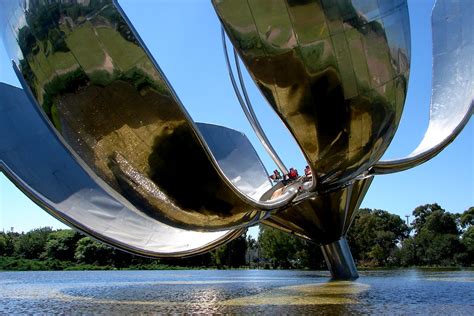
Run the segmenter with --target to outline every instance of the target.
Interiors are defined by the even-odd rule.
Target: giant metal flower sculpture
[[[0,11],[4,42],[25,90],[0,85],[0,133],[5,136],[0,142],[0,168],[31,198],[47,211],[64,222],[104,242],[131,252],[156,257],[187,256],[210,250],[240,235],[245,227],[261,222],[321,244],[329,267],[335,279],[357,278],[357,272],[344,237],[374,175],[404,170],[426,161],[442,150],[460,131],[472,115],[474,95],[474,33],[468,20],[474,9],[473,1],[439,1],[433,12],[434,73],[430,123],[424,139],[413,155],[396,161],[379,161],[394,135],[404,106],[410,67],[410,34],[406,1],[254,0],[212,0],[213,5],[234,48],[238,79],[234,78],[226,50],[231,79],[243,109],[262,142],[283,173],[288,172],[259,125],[242,80],[239,57],[263,94],[297,141],[313,174],[272,185],[256,152],[243,134],[224,127],[193,122],[136,32],[117,3],[110,0],[84,1],[44,1],[0,0]]]

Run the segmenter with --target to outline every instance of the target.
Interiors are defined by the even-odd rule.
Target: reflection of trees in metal
[[[408,70],[408,65],[400,67],[399,56],[409,59],[409,34],[406,24],[408,18],[406,4],[394,2],[380,6],[375,2],[368,2],[365,7],[357,2],[347,1],[308,1],[300,2],[280,1],[249,1],[244,6],[235,1],[215,1],[214,5],[229,36],[250,73],[270,104],[285,123],[297,141],[321,184],[331,186],[343,184],[357,176],[381,157],[394,133],[403,108]],[[399,41],[393,41],[393,28],[398,28]]]
[[[61,160],[44,160],[43,175],[54,184],[49,188],[38,186],[29,174],[16,175],[23,169],[32,173],[32,161],[14,162],[13,156],[21,155],[10,140],[0,148],[0,158],[10,176],[46,209],[62,220],[104,241],[134,252],[156,256],[179,256],[205,251],[237,236],[240,228],[260,222],[323,244],[326,257],[334,276],[349,279],[357,274],[344,238],[375,173],[393,172],[427,160],[448,144],[466,123],[472,110],[472,92],[460,92],[456,103],[432,106],[432,120],[443,126],[439,116],[456,113],[439,144],[416,158],[384,163],[377,163],[393,137],[403,110],[410,65],[410,35],[406,1],[252,0],[244,2],[236,0],[212,1],[217,13],[235,49],[268,102],[284,122],[300,146],[312,170],[313,186],[305,178],[271,187],[260,160],[244,135],[226,128],[202,125],[198,128],[183,108],[163,74],[138,37],[116,2],[110,0],[90,1],[1,1],[3,16],[0,21],[6,30],[5,41],[27,89],[60,135],[60,141],[43,148],[51,150],[50,155],[61,152]],[[474,42],[468,37],[457,42],[435,44],[435,66],[446,67],[445,54],[460,61],[452,72],[448,90],[441,88],[443,80],[435,81],[435,95],[446,99],[456,88],[456,75],[461,73],[464,79],[457,86],[472,91],[472,57]],[[443,6],[436,6],[434,13],[435,35],[446,26],[445,17],[451,17]],[[76,177],[88,184],[78,189],[73,180],[55,174],[65,165],[70,165]],[[34,117],[27,101],[7,88],[5,95],[14,95],[30,118]],[[37,117],[30,131],[44,130]],[[38,145],[22,142],[23,149],[38,150]],[[75,188],[63,192],[58,185],[62,181]],[[454,22],[457,29],[469,33],[469,26]],[[472,8],[472,3],[462,1],[452,6]],[[51,199],[61,191],[62,199]],[[0,120],[11,123],[6,114]],[[94,193],[87,193],[86,187],[93,187]],[[9,116],[21,118],[20,111]],[[6,113],[11,110],[5,105],[1,110]],[[57,139],[49,130],[48,137]]]
[[[109,158],[118,154],[147,181],[161,188],[173,205],[153,202],[153,194],[141,192],[141,198],[146,200],[147,214],[156,213],[153,217],[166,218],[179,226],[213,230],[239,226],[260,218],[260,211],[242,202],[242,196],[235,193],[218,174],[192,125],[185,123],[189,119],[172,94],[161,73],[153,66],[153,62],[136,39],[133,32],[113,5],[108,0],[99,5],[65,4],[44,4],[33,9],[26,20],[33,25],[31,34],[36,34],[35,28],[42,27],[61,31],[70,51],[50,51],[41,57],[30,54],[25,57],[36,78],[40,78],[41,69],[48,69],[50,74],[30,85],[37,91],[38,99],[45,112],[69,145],[100,178],[130,201],[130,185],[126,191],[117,182],[116,175],[111,168],[116,160]],[[183,190],[186,176],[183,171],[187,168],[197,170],[199,186]],[[36,42],[37,46],[50,47],[51,39],[42,33]],[[162,143],[158,154],[155,149],[160,139],[172,140],[165,149]],[[85,7],[77,16],[69,11],[75,6]],[[65,58],[72,63],[55,64],[55,58]],[[171,162],[178,161],[181,156],[181,169]],[[164,160],[167,165],[157,163]],[[185,162],[192,155],[193,160]]]
[[[242,230],[215,232],[201,232],[179,229],[151,219],[126,202],[97,184],[97,177],[87,172],[76,158],[51,131],[39,115],[36,108],[28,99],[23,90],[0,84],[0,95],[2,100],[0,104],[1,134],[16,136],[2,138],[0,142],[0,169],[30,198],[51,214],[65,223],[116,247],[138,254],[159,257],[178,257],[187,256],[208,251],[240,235]]]

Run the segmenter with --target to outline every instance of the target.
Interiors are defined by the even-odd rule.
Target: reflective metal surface
[[[252,198],[257,200],[261,198],[263,194],[273,187],[268,177],[268,173],[254,148],[245,135],[235,130],[212,124],[196,123],[207,144],[211,150],[220,167],[228,179],[242,192]]]
[[[286,231],[291,232],[303,238],[315,241],[322,244],[327,244],[339,240],[341,236],[345,236],[362,201],[374,177],[368,177],[349,184],[343,188],[327,192],[321,192],[316,195],[310,194],[306,197],[303,196],[297,204],[277,213],[273,214],[270,218],[262,221],[265,224]]]
[[[157,66],[117,5],[111,1],[71,2],[56,1],[44,2],[14,0],[1,2],[8,19],[1,22],[14,41],[9,42],[11,55],[18,66],[28,88],[64,141],[87,167],[103,181],[112,194],[123,197],[148,216],[174,227],[212,231],[238,227],[256,222],[268,214],[260,209],[274,209],[281,201],[262,203],[241,193],[222,172],[201,136]]]
[[[212,249],[242,233],[241,228],[261,222],[321,244],[331,272],[336,279],[354,279],[357,274],[345,237],[374,174],[394,172],[409,168],[434,156],[453,140],[471,117],[474,105],[474,33],[470,17],[474,11],[474,2],[467,0],[439,0],[433,12],[434,76],[429,128],[421,144],[409,157],[394,161],[379,162],[398,126],[405,100],[410,68],[410,33],[406,1],[354,0],[211,0],[233,47],[264,96],[294,136],[309,164],[312,174],[271,184],[264,166],[245,135],[221,126],[193,122],[147,49],[116,2],[112,0],[82,1],[0,0],[0,24],[4,42],[28,97],[21,90],[0,85],[0,134],[11,136],[0,139],[0,167],[29,197],[60,220],[114,246],[136,253],[158,257],[191,255]],[[244,111],[266,149],[283,172],[287,171],[259,124],[246,91],[237,55],[235,59],[241,94],[225,50],[233,86]]]
[[[474,26],[472,22],[472,15],[474,11],[474,1],[468,0],[458,1],[438,1],[433,9],[432,16],[433,62],[433,86],[430,110],[429,125],[423,139],[417,148],[407,157],[391,161],[381,161],[374,166],[373,170],[374,174],[385,174],[405,170],[420,164],[432,158],[440,152],[450,143],[454,140],[468,122],[474,112]]]
[[[235,63],[238,74],[240,86],[242,90],[243,98],[242,96],[236,82],[230,62],[227,47],[225,33],[224,29],[222,27],[222,39],[226,63],[229,71],[230,79],[238,100],[244,113],[252,127],[258,138],[267,152],[283,174],[288,174],[288,170],[268,139],[254,112],[244,84],[240,69],[240,64],[235,49],[233,50]]]
[[[96,183],[94,176],[86,172],[80,164],[62,144],[45,121],[41,117],[37,109],[21,89],[0,83],[0,134],[13,136],[0,138],[0,169],[31,199],[50,214],[67,224],[111,245],[131,252],[149,256],[164,257],[181,257],[206,252],[242,234],[243,230],[215,232],[201,232],[179,229],[159,222],[147,216],[125,201],[118,199]]]
[[[301,148],[317,179],[316,190],[343,185],[360,175],[379,160],[393,137],[403,109],[409,72],[410,58],[410,36],[406,1],[338,1],[320,0],[300,1],[278,0],[251,0],[244,2],[237,0],[213,0],[214,6],[228,35],[254,80],[269,103],[287,126]]]
[[[327,264],[333,278],[349,280],[357,279],[359,276],[347,241],[345,238],[341,238],[340,240],[327,244],[321,246],[322,251]]]

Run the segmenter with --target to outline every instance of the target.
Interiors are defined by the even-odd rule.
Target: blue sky
[[[195,0],[120,0],[121,4],[176,91],[181,100],[195,121],[216,123],[242,131],[247,135],[256,148],[268,169],[273,170],[274,165],[258,142],[240,109],[229,81],[222,50],[219,23],[209,1]],[[462,212],[474,204],[474,124],[472,120],[459,137],[446,149],[431,161],[414,169],[397,174],[376,177],[361,207],[384,209],[403,217],[411,213],[416,206],[423,204],[437,202],[447,210],[453,212]],[[434,0],[409,0],[412,37],[412,59],[409,91],[403,116],[398,131],[384,159],[403,157],[412,151],[421,140],[428,123],[429,106],[431,89],[431,42],[430,15]],[[0,173],[0,230],[14,227],[16,231],[23,231],[42,226],[65,227],[31,202]],[[247,77],[248,87],[258,116],[271,141],[288,167],[293,166],[302,171],[305,163],[298,149],[286,130]],[[19,86],[3,47],[0,45],[0,81]]]

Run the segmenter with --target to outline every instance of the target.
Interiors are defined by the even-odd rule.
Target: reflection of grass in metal
[[[104,53],[98,41],[91,24],[87,22],[82,25],[76,28],[67,36],[66,41],[70,49],[76,57],[78,61],[82,67],[86,72],[95,68],[98,68],[104,63],[105,57]]]
[[[292,17],[292,22],[300,44],[306,44],[329,37],[329,32],[324,13],[319,3],[310,2],[306,3],[302,3],[298,5],[287,6]]]
[[[124,39],[121,34],[114,30],[113,29],[100,27],[101,28],[97,28],[97,32],[99,39],[107,49],[108,53],[112,59],[115,66],[121,70],[125,72],[129,70],[136,65],[137,61],[143,57],[144,53],[142,49],[134,44]]]
[[[55,69],[67,70],[68,69],[75,68],[77,63],[72,54],[68,53],[61,52],[51,53],[45,54],[45,51],[49,51],[49,49],[43,47],[44,43],[38,43],[42,47],[39,51],[35,56],[38,64],[44,65],[48,64],[54,66]],[[45,78],[49,80],[52,78]],[[49,42],[47,45],[50,46]]]
[[[302,285],[282,287],[272,290],[267,293],[227,300],[221,304],[226,305],[235,305],[239,306],[252,305],[326,305],[349,304],[357,304],[358,302],[354,296],[368,290],[370,286],[365,284],[350,282],[329,282],[331,283]]]
[[[51,107],[51,118],[54,126],[61,132],[61,124],[59,115],[57,107],[53,104]]]

